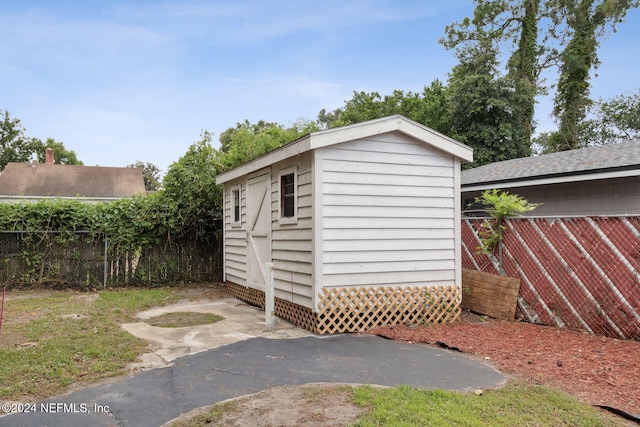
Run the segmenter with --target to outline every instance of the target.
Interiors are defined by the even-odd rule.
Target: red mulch
[[[632,414],[640,414],[640,342],[600,337],[585,332],[519,322],[512,322],[490,319],[483,321],[477,316],[466,313],[456,323],[425,326],[388,326],[375,328],[366,332],[400,341],[435,345],[439,342],[485,360],[501,371],[533,382],[562,390],[589,404],[610,406]]]

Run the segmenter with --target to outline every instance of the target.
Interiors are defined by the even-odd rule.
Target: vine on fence
[[[108,255],[110,262],[110,277],[116,283],[145,284],[162,283],[189,278],[201,278],[201,273],[187,271],[192,255],[185,256],[185,245],[189,254],[203,252],[203,259],[207,257],[206,251],[215,251],[215,245],[203,245],[198,242],[218,233],[214,220],[185,221],[184,211],[180,216],[176,211],[178,205],[169,201],[161,192],[144,197],[138,197],[97,204],[89,204],[67,199],[44,200],[37,203],[0,204],[0,232],[21,232],[9,258],[5,257],[3,265],[6,275],[21,285],[44,283],[70,283],[87,287],[100,285],[104,261],[94,253],[104,247],[104,239],[108,238]],[[95,267],[91,272],[80,262],[82,258]]]

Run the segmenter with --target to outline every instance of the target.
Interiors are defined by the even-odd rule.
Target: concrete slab
[[[131,365],[131,369],[147,369],[167,366],[176,358],[259,336],[275,339],[297,338],[310,335],[310,333],[276,317],[275,330],[268,332],[266,328],[265,315],[263,310],[249,305],[235,298],[225,298],[220,300],[210,301],[190,301],[154,308],[140,313],[136,316],[144,321],[166,313],[185,312],[211,313],[223,316],[224,320],[212,324],[178,328],[154,327],[143,321],[121,325],[125,330],[135,336],[152,342],[153,351],[142,356],[141,361]]]

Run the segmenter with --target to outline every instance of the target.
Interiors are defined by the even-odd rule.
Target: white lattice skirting
[[[323,289],[319,296],[318,311],[314,312],[308,308],[277,298],[275,302],[276,315],[314,333],[328,334],[363,331],[377,326],[399,324],[421,324],[453,322],[459,317],[462,294],[461,289],[456,287],[350,287]],[[264,292],[232,283],[228,283],[228,289],[237,298],[254,305],[264,307]]]
[[[356,288],[339,288],[323,289],[319,295],[317,332],[322,334],[327,333],[356,332],[382,325],[443,323],[455,321],[460,314],[461,290],[456,287],[360,287]]]

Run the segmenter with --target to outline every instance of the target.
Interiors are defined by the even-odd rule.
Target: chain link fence
[[[502,252],[502,266],[498,256],[488,256],[477,249],[482,245],[478,234],[484,219],[468,218],[462,220],[462,265],[466,268],[497,274],[503,269],[506,275],[520,278],[521,283],[517,311],[519,317],[530,322],[581,329],[603,336],[640,340],[640,216],[619,217],[539,218],[526,217],[506,220]]]
[[[0,283],[10,288],[22,288],[33,287],[95,289],[134,285],[153,286],[186,282],[212,282],[222,280],[222,245],[220,232],[212,232],[197,236],[186,236],[179,239],[162,241],[149,247],[135,248],[112,244],[107,236],[79,231],[73,232],[52,232],[48,231],[26,232],[0,232]]]

